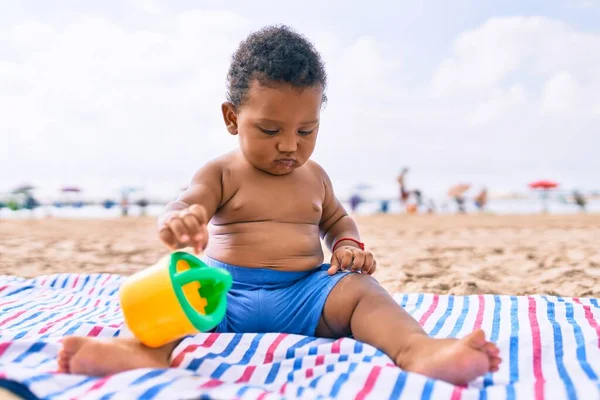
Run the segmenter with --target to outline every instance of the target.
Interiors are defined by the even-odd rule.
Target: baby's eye
[[[259,128],[262,132],[268,135],[274,135],[278,133],[280,131],[278,130],[269,130],[261,128]]]
[[[313,131],[314,130],[306,131],[300,131],[299,129],[298,134],[302,136],[306,136],[310,135]]]

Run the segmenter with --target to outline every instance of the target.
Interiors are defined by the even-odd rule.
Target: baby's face
[[[256,168],[273,175],[284,175],[303,165],[309,158],[314,151],[319,125],[320,112],[322,101],[322,91],[320,87],[300,90],[287,84],[280,84],[272,87],[262,86],[255,80],[249,90],[245,101],[240,108],[237,114],[238,132],[240,139],[240,147],[246,159]]]

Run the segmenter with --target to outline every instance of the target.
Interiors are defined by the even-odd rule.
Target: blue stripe
[[[451,338],[455,338],[458,334],[462,328],[467,315],[468,315],[469,309],[470,300],[469,297],[463,297],[463,307],[460,315],[452,331],[448,337]]]
[[[49,285],[50,287],[54,287],[60,275],[56,275],[53,280]]]
[[[295,350],[305,345],[313,342],[317,340],[317,338],[313,337],[305,337],[287,349],[285,358],[287,359],[294,358],[295,356]]]
[[[13,363],[19,363],[23,361],[26,357],[33,353],[37,353],[41,351],[46,345],[46,343],[40,342],[36,342],[28,348],[25,352],[21,353],[18,357],[13,360]]]
[[[358,341],[356,341],[354,347],[354,354],[358,354],[362,353],[363,349],[363,343]]]
[[[21,383],[24,385],[29,387],[30,385],[34,383],[39,382],[53,378],[54,378],[55,375],[50,373],[40,373],[40,375],[33,376],[29,378],[24,379]]]
[[[428,378],[424,386],[423,391],[421,396],[421,400],[430,400],[432,394],[435,381],[431,379]]]
[[[6,297],[14,295],[24,291],[27,290],[33,289],[35,287],[32,285],[26,285],[28,286],[24,286],[17,289],[12,292],[6,293],[3,294],[3,297]]]
[[[229,363],[221,363],[210,376],[214,379],[218,379],[233,365],[247,365],[252,357],[255,353],[260,341],[264,336],[263,334],[257,334],[253,339],[248,349],[245,353],[240,361],[233,364]]]
[[[448,299],[447,306],[445,312],[442,316],[437,322],[433,329],[429,334],[431,336],[435,336],[443,326],[445,322],[452,312],[452,310],[454,302],[454,298],[455,297],[452,296],[448,297]]]
[[[71,390],[75,389],[93,381],[95,381],[99,379],[100,378],[94,377],[87,377],[72,385],[71,386],[63,387],[59,390],[50,394],[46,394],[43,398],[48,398],[56,396],[62,396],[67,392]]]
[[[409,312],[407,309],[407,314],[408,312],[411,316],[412,315],[420,308],[423,303],[424,298],[424,294],[422,293],[420,293],[417,298],[417,301],[413,307]]]
[[[20,329],[30,329],[34,327],[38,327],[39,329],[39,324],[46,322],[55,317],[59,315],[64,314],[64,312],[52,312],[54,313],[49,313],[47,316],[43,317],[35,322],[30,324],[26,326],[20,327]],[[25,322],[36,316],[37,315],[33,315],[27,319],[21,321],[21,323]],[[46,312],[40,312],[37,314],[43,314]]]
[[[214,359],[218,357],[225,357],[229,356],[240,342],[243,334],[235,334],[230,342],[227,346],[222,352],[217,354],[215,353],[211,353],[199,358],[194,358],[185,369],[197,371],[204,361]]]
[[[577,346],[576,352],[577,358],[580,363],[582,368],[590,380],[595,381],[598,386],[598,376],[591,367],[587,360],[585,345],[585,342],[581,328],[574,317],[574,313],[573,304],[565,302],[566,310],[566,317],[568,322],[572,325]]]
[[[137,378],[137,379],[130,383],[131,386],[143,384],[145,382],[161,375],[168,371],[169,370],[163,369],[154,369]]]
[[[596,308],[600,308],[600,304],[599,306],[598,301],[596,298],[592,298],[591,300],[590,298],[590,303],[596,307]]]
[[[87,275],[84,280],[80,287],[77,289],[80,291],[85,288],[91,277],[89,276],[91,275]]]
[[[403,294],[400,304],[400,307],[405,308],[406,306],[407,301],[409,296],[407,295],[409,294]]]
[[[563,342],[561,329],[555,318],[555,306],[553,302],[549,301],[546,296],[541,296],[547,301],[547,316],[552,325],[554,336],[554,343],[555,359],[558,372],[565,385],[566,393],[569,399],[577,399],[576,391],[572,381],[566,369],[563,361],[564,355]]]
[[[502,304],[499,296],[494,296],[494,307],[492,327],[492,332],[490,337],[490,341],[494,343],[498,341],[499,334],[500,320],[500,316]],[[491,372],[485,375],[483,382],[484,387],[493,385],[493,378]]]
[[[345,373],[340,374],[340,375],[334,384],[332,388],[329,396],[334,398],[337,397],[341,389],[343,384],[349,379],[351,373],[352,374],[357,367],[357,363],[351,363],[347,372]]]
[[[252,387],[248,386],[242,386],[238,391],[235,397],[236,398],[242,398],[242,396]]]
[[[280,368],[281,362],[274,362],[269,372],[265,381],[265,384],[270,384],[274,382],[276,378]]]
[[[400,371],[395,383],[391,394],[390,399],[398,399],[400,396],[404,388],[408,374],[406,372],[402,371]]]
[[[179,379],[179,377],[177,377],[161,383],[155,385],[151,387],[139,396],[139,399],[149,400],[155,398],[164,388],[169,386],[171,385]]]
[[[67,275],[62,283],[61,288],[65,289],[64,288],[66,287],[67,283],[69,280],[69,275]]]
[[[507,400],[514,400],[516,395],[514,385],[519,379],[519,372],[518,357],[519,353],[518,349],[519,343],[519,333],[518,310],[518,299],[514,296],[510,297],[511,305],[510,318],[511,318],[510,327],[509,362],[509,369],[510,373],[509,378],[509,385],[506,386],[507,396]]]

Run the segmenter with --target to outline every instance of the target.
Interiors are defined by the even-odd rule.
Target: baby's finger
[[[373,267],[374,259],[374,258],[371,252],[365,251],[365,260],[364,264],[362,268],[362,272],[370,274]]]
[[[190,238],[186,228],[182,220],[178,217],[174,217],[168,221],[168,226],[173,232],[178,243],[183,244],[188,244]]]
[[[177,249],[177,241],[174,234],[173,233],[170,228],[166,227],[165,227],[160,230],[159,235],[160,240],[169,248],[173,250]]]
[[[365,263],[365,256],[364,252],[360,251],[353,251],[352,271],[354,272],[362,270],[363,267]]]
[[[363,269],[363,272],[369,274],[367,275],[372,275],[376,270],[376,265],[377,265],[375,260],[372,260],[372,264],[365,269]]]
[[[199,223],[195,216],[189,213],[185,213],[182,220],[190,236],[191,241],[194,242],[199,238],[201,228]]]
[[[339,270],[340,269],[339,264],[340,266],[340,262],[338,259],[336,254],[333,254],[330,263],[330,267],[327,272],[328,272],[328,275],[332,275],[336,274]]]
[[[342,249],[337,252],[338,254],[338,259],[340,262],[340,267],[343,271],[344,270],[351,268],[353,263],[353,254],[351,250],[347,249]]]

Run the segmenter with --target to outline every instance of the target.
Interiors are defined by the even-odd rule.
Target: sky
[[[313,158],[327,170],[337,190],[344,193],[357,182],[370,182],[378,193],[396,193],[395,176],[404,165],[411,168],[407,184],[437,196],[458,181],[487,186],[494,192],[525,191],[527,182],[539,179],[556,179],[564,188],[599,189],[600,177],[600,0],[457,1],[371,1],[352,6],[341,0],[289,2],[231,0],[227,2],[211,1],[106,0],[101,2],[0,0],[0,193],[27,181],[52,194],[62,185],[78,185],[92,195],[105,195],[123,186],[144,186],[150,194],[170,196],[173,191],[187,184],[195,171],[205,162],[237,146],[237,139],[226,132],[219,109],[225,98],[225,80],[230,58],[237,46],[250,32],[271,24],[287,24],[313,41],[325,61],[329,78],[328,101],[323,110],[318,143]]]

